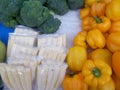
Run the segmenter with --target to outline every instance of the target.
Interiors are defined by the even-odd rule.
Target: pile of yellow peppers
[[[81,8],[80,12],[81,26],[82,30],[75,36],[73,41],[74,45],[74,46],[69,49],[66,59],[68,64],[69,70],[64,80],[62,85],[64,90],[120,90],[120,0],[85,0],[85,6],[82,10]]]

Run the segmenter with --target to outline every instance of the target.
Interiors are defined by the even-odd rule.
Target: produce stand
[[[3,81],[4,82],[0,81],[0,90],[47,90],[120,90],[120,29],[120,1],[118,0],[56,0],[15,0],[14,2],[10,0],[6,0],[7,2],[5,5],[4,0],[0,0],[0,47],[0,61],[4,63],[0,63],[0,75]],[[5,8],[4,12],[1,8]],[[5,59],[5,62],[1,61]]]
[[[55,34],[66,34],[67,38],[67,49],[72,46],[73,46],[73,42],[72,44],[73,39],[75,36],[80,30],[80,22],[81,22],[79,18],[79,10],[73,10],[75,11],[71,10],[67,13],[67,14],[63,16],[56,15],[54,16],[60,19],[62,23],[59,29]],[[10,28],[8,28],[4,26],[1,24],[1,28],[3,28],[1,30],[7,31],[3,34],[6,34],[4,36],[6,39],[6,41],[3,41],[7,44],[9,36],[9,33],[13,33],[14,31],[14,29]],[[5,86],[3,90],[7,90],[8,88]],[[58,90],[62,90],[62,89],[61,85]],[[71,17],[73,18],[70,18]],[[70,22],[72,23],[69,23]]]

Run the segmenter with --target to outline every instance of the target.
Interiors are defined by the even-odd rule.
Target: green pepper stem
[[[102,23],[102,19],[98,18],[100,17],[95,16],[93,17],[98,24],[101,23]]]
[[[99,78],[101,76],[101,72],[99,68],[95,67],[92,69],[92,73],[95,77]]]
[[[98,3],[102,2],[100,1],[102,0],[97,0]]]
[[[74,72],[70,72],[70,77],[72,77],[76,74]]]

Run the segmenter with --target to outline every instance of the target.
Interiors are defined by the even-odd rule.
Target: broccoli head
[[[56,13],[56,14],[63,15],[67,13],[69,9],[67,4],[66,0],[47,0],[46,5],[46,6]]]
[[[72,9],[79,9],[83,7],[84,5],[84,1],[86,0],[67,0],[69,8]]]
[[[14,19],[12,19],[8,21],[3,23],[5,26],[13,28],[19,23]]]
[[[41,3],[44,4],[46,3],[46,0],[40,0]]]
[[[17,21],[15,19],[18,15],[23,2],[26,0],[0,0],[0,22],[4,23],[5,25],[9,27],[13,27],[13,25],[17,24]],[[9,24],[12,23],[13,23],[14,20],[14,24]]]
[[[23,2],[27,0],[0,0],[0,15],[1,13],[7,16],[12,16],[17,17],[15,16],[19,14],[19,11],[21,7]]]
[[[36,27],[41,25],[46,19],[47,21],[47,19],[50,15],[50,11],[47,9],[49,8],[47,8],[43,6],[42,6],[41,2],[36,0],[37,1],[35,1],[29,0],[31,1],[26,1],[23,3],[23,7],[21,8],[20,15],[21,19],[22,19],[26,26],[32,27]]]
[[[58,30],[60,25],[61,25],[61,21],[59,19],[52,17],[48,18],[43,24],[42,23],[40,27],[38,27],[38,30],[40,30],[40,33],[44,34],[53,33],[57,31]]]

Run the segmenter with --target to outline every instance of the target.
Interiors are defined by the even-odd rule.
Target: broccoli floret
[[[17,22],[15,19],[18,15],[23,2],[26,0],[0,0],[0,22],[4,23],[7,27],[14,27],[12,26],[16,24],[7,24],[9,23],[13,23],[13,21],[14,19],[15,22],[14,23],[18,23]]]
[[[59,28],[60,24],[61,26],[61,21],[59,19],[52,17],[51,17],[43,23],[39,28],[38,26],[38,30],[40,30],[40,33],[45,34],[52,33],[56,32]]]
[[[72,9],[79,9],[83,7],[84,5],[84,1],[86,0],[67,0],[69,8]]]
[[[32,1],[40,1],[43,6],[46,2],[46,0],[29,0]]]
[[[56,14],[63,15],[67,13],[69,9],[68,10],[68,6],[66,0],[47,0],[46,5],[46,6],[56,13]]]
[[[12,19],[8,21],[3,23],[5,26],[13,28],[19,23],[14,19]]]
[[[23,2],[27,0],[0,0],[0,13],[4,14],[8,16],[14,16],[14,17],[19,14],[20,7],[21,7]]]
[[[16,17],[17,22],[22,25],[25,25],[24,21],[22,20],[20,16]]]
[[[40,0],[41,3],[44,4],[46,3],[46,0]]]
[[[32,27],[36,27],[41,25],[49,16],[50,15],[50,11],[48,10],[49,9],[43,6],[42,5],[40,1],[26,1],[23,3],[23,7],[21,9],[20,14],[21,18],[24,22],[26,26]]]

